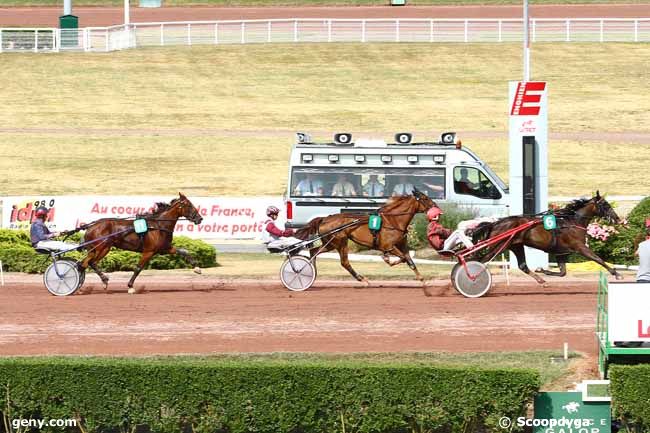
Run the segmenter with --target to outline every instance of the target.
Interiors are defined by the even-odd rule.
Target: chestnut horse
[[[320,253],[336,249],[339,253],[341,265],[357,280],[368,284],[368,280],[353,269],[348,261],[348,240],[371,249],[381,251],[385,262],[391,266],[404,262],[414,271],[417,279],[422,282],[424,281],[409,254],[407,244],[407,231],[410,223],[416,213],[425,212],[436,204],[429,197],[418,190],[414,190],[410,195],[392,197],[376,212],[382,217],[382,226],[375,236],[368,227],[369,215],[361,214],[342,213],[312,219],[307,225],[296,232],[294,236],[299,239],[306,240],[313,236],[333,230],[344,225],[358,220],[357,224],[331,235],[326,235],[321,238],[322,246],[310,248],[310,257],[314,257]],[[398,256],[399,260],[395,262],[390,261],[390,255]]]
[[[97,266],[98,262],[107,255],[111,248],[115,247],[120,249],[142,253],[140,260],[127,286],[132,289],[135,279],[155,254],[179,254],[195,267],[195,272],[200,273],[195,261],[186,250],[172,247],[173,231],[179,218],[184,217],[196,224],[201,224],[202,218],[198,211],[186,196],[179,192],[179,198],[174,199],[168,204],[159,202],[154,212],[137,216],[138,218],[146,220],[148,229],[144,234],[140,235],[135,232],[133,219],[106,218],[81,226],[79,230],[87,229],[84,236],[84,242],[89,253],[80,265],[85,270],[89,265],[101,278],[105,290],[108,284],[108,278]]]
[[[594,217],[600,217],[612,224],[617,224],[621,221],[608,202],[597,192],[595,196],[590,199],[579,199],[554,212],[556,216],[557,228],[553,230],[546,230],[542,224],[540,215],[523,215],[506,217],[492,223],[481,223],[471,234],[475,242],[492,237],[535,219],[540,219],[540,223],[515,235],[510,241],[506,240],[501,242],[485,251],[479,251],[478,257],[473,257],[485,263],[507,248],[514,253],[517,259],[519,268],[524,272],[532,277],[540,284],[544,284],[545,280],[529,270],[525,260],[524,246],[535,248],[555,255],[561,272],[554,272],[539,268],[536,272],[552,276],[566,276],[566,259],[569,254],[576,253],[599,264],[618,279],[622,278],[615,269],[611,268],[586,245],[586,235],[587,227]]]

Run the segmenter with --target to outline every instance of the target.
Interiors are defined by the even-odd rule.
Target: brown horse
[[[407,231],[410,223],[416,213],[425,212],[436,204],[428,196],[415,189],[412,194],[390,198],[378,211],[383,221],[381,228],[375,236],[368,227],[369,215],[342,213],[313,219],[304,227],[296,232],[295,237],[304,240],[308,239],[313,236],[322,234],[358,220],[357,224],[336,233],[322,237],[322,246],[312,248],[309,256],[314,257],[320,253],[336,249],[339,253],[341,265],[357,280],[368,284],[368,280],[353,269],[348,261],[348,240],[371,249],[382,251],[384,261],[391,266],[404,262],[414,271],[418,280],[424,282],[423,278],[417,269],[408,252],[407,241]],[[400,259],[396,262],[390,262],[390,255],[396,256]]]
[[[529,270],[525,260],[524,246],[535,248],[555,255],[561,272],[554,272],[539,268],[536,272],[554,276],[566,276],[566,259],[569,254],[576,253],[601,265],[618,279],[622,278],[615,269],[611,268],[586,245],[586,235],[587,227],[593,218],[600,217],[613,224],[619,223],[620,219],[606,200],[597,192],[595,196],[590,199],[581,199],[575,200],[563,208],[556,211],[557,228],[553,230],[546,230],[542,224],[540,215],[528,215],[512,216],[501,219],[493,223],[481,223],[472,233],[473,240],[477,242],[497,235],[535,219],[541,222],[515,235],[510,241],[505,240],[487,250],[479,251],[478,256],[473,258],[485,263],[507,248],[515,254],[520,269],[541,284],[545,283],[544,279]]]
[[[184,217],[196,224],[201,224],[202,218],[198,211],[186,196],[179,192],[179,198],[174,199],[168,204],[159,202],[154,212],[137,216],[146,220],[148,229],[144,234],[140,235],[135,232],[133,219],[105,218],[83,226],[79,229],[87,229],[84,236],[84,242],[88,251],[86,258],[81,262],[81,266],[84,270],[89,266],[99,275],[106,290],[108,283],[108,278],[97,266],[98,262],[104,258],[113,247],[142,253],[141,258],[127,286],[132,289],[135,279],[155,254],[179,254],[195,267],[195,272],[200,273],[195,261],[186,250],[172,246],[173,231],[179,218]]]

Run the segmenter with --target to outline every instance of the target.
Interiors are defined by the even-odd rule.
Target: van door
[[[455,166],[453,170],[453,175],[452,180],[453,184],[451,189],[454,196],[453,201],[463,205],[468,205],[478,210],[481,215],[493,215],[503,213],[503,199],[504,195],[495,182],[488,177],[482,170],[476,167],[468,166]]]

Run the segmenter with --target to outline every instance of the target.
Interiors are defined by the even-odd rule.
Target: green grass
[[[396,131],[417,131],[416,139],[435,138],[442,130],[474,131],[489,133],[507,131],[507,81],[521,78],[521,48],[519,44],[290,44],[282,45],[214,46],[138,49],[108,54],[64,53],[53,55],[3,54],[0,72],[4,103],[0,105],[0,171],[11,174],[0,178],[2,194],[172,194],[181,189],[191,195],[246,195],[283,194],[285,187],[288,157],[295,130],[312,131],[317,139],[328,139],[334,131],[360,131],[386,138]],[[532,51],[533,78],[549,81],[549,126],[551,132],[607,131],[650,132],[650,98],[644,98],[650,78],[650,44],[536,44]],[[550,195],[582,195],[599,188],[611,194],[646,194],[650,186],[645,163],[650,157],[650,147],[637,143],[563,140],[550,142]],[[507,179],[507,139],[466,139],[462,140]]]
[[[162,0],[163,6],[213,6],[242,7],[263,6],[267,7],[276,6],[384,6],[389,4],[389,0]],[[407,0],[407,4],[413,6],[446,5],[520,5],[521,1],[513,0],[463,0],[459,1],[449,0]],[[57,0],[0,0],[0,7],[9,6],[60,6],[61,2]],[[611,4],[644,3],[644,0],[563,0],[561,4]],[[76,0],[74,6],[122,6],[123,2],[119,0]],[[558,0],[535,0],[535,4],[558,4]],[[139,1],[131,0],[133,6],[137,5]]]

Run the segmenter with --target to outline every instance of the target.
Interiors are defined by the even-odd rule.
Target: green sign
[[[374,214],[369,216],[368,226],[370,230],[375,231],[379,230],[381,229],[382,221],[381,216],[376,214]]]
[[[146,233],[148,229],[147,222],[145,219],[136,219],[133,224],[134,228],[134,231],[138,234]]]
[[[557,224],[555,215],[550,214],[552,215],[544,215],[542,221],[543,219],[543,225],[546,230],[552,230],[557,228]]]
[[[598,401],[590,401],[584,402],[580,392],[542,392],[535,397],[534,406],[534,419],[525,419],[526,424],[533,427],[533,433],[611,433],[611,413],[610,402]]]

